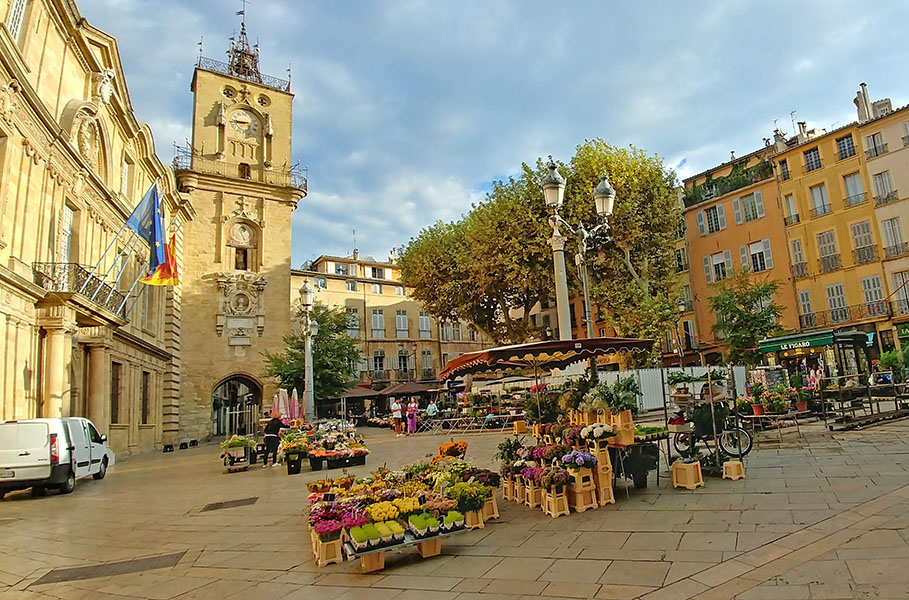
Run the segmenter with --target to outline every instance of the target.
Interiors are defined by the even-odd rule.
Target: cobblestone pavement
[[[32,498],[24,492],[10,494],[0,504],[0,598],[298,599],[495,600],[501,598],[743,598],[909,598],[909,421],[862,431],[830,434],[817,425],[802,428],[803,439],[787,429],[781,446],[773,433],[746,460],[747,479],[735,482],[708,478],[706,488],[694,491],[672,490],[665,476],[641,490],[618,488],[616,505],[552,520],[537,510],[499,501],[501,519],[444,543],[442,556],[423,561],[413,549],[388,553],[386,570],[362,576],[355,561],[319,569],[313,564],[305,522],[305,483],[333,471],[287,476],[283,469],[252,468],[246,473],[223,474],[216,445],[132,458],[119,464],[104,481],[80,481],[73,495]],[[431,452],[448,436],[396,439],[386,431],[366,429],[371,464],[350,471],[364,474],[382,464],[395,468]],[[498,435],[469,436],[468,460],[490,467]],[[209,503],[249,499],[250,504],[202,512]]]

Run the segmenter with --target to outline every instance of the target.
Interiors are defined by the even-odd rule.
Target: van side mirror
[[[106,443],[108,438],[106,434],[101,434],[101,439],[102,443]]]

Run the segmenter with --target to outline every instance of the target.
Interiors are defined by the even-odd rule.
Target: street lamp
[[[318,334],[319,327],[317,322],[311,319],[311,313],[314,303],[314,289],[307,278],[299,291],[302,308],[302,325],[304,337],[305,367],[305,392],[304,396],[306,415],[308,415],[311,421],[316,422],[314,391],[314,383],[312,359],[312,338]]]
[[[549,173],[543,180],[544,199],[551,212],[549,222],[553,229],[553,236],[551,242],[553,248],[557,306],[560,335],[561,340],[571,339],[567,283],[564,258],[564,243],[566,238],[561,234],[560,227],[564,228],[577,238],[578,248],[575,261],[580,273],[583,291],[584,313],[588,338],[594,338],[594,327],[591,308],[587,262],[588,239],[595,236],[602,230],[608,231],[610,218],[613,212],[616,196],[615,190],[610,184],[606,174],[601,175],[600,180],[594,191],[594,201],[598,218],[601,222],[588,231],[581,223],[576,228],[569,225],[558,213],[563,201],[565,182],[550,155]],[[596,361],[595,357],[589,360],[590,377],[594,382],[598,379]]]
[[[687,304],[684,299],[680,296],[678,304],[678,313],[676,323],[677,351],[679,359],[679,367],[684,368],[683,360],[684,354],[679,326],[682,315],[687,311]]]

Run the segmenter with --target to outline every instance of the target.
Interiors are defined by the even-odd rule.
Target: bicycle
[[[737,458],[745,457],[753,449],[753,438],[749,432],[735,424],[736,411],[732,410],[722,421],[721,426],[717,428],[717,440],[720,450],[730,456]],[[692,447],[697,448],[698,443],[702,441],[708,452],[712,453],[710,440],[713,436],[713,431],[700,431],[688,416],[685,410],[680,410],[670,422],[670,424],[691,424],[691,431],[687,433],[676,433],[673,439],[673,446],[680,456],[689,456],[692,451]],[[728,406],[724,403],[718,403],[726,410],[728,410]]]

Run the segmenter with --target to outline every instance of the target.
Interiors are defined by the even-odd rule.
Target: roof
[[[398,266],[389,262],[381,262],[370,256],[359,256],[357,259],[352,256],[342,257],[330,255],[321,255],[311,262],[314,265],[324,261],[332,261],[350,263],[366,264],[392,268]]]
[[[773,149],[773,145],[760,148],[746,155],[739,157],[730,160],[705,170],[700,173],[691,176],[683,180],[683,187],[688,183],[700,177],[705,176],[717,170],[734,165],[742,161],[759,155],[763,152],[766,152]]]

